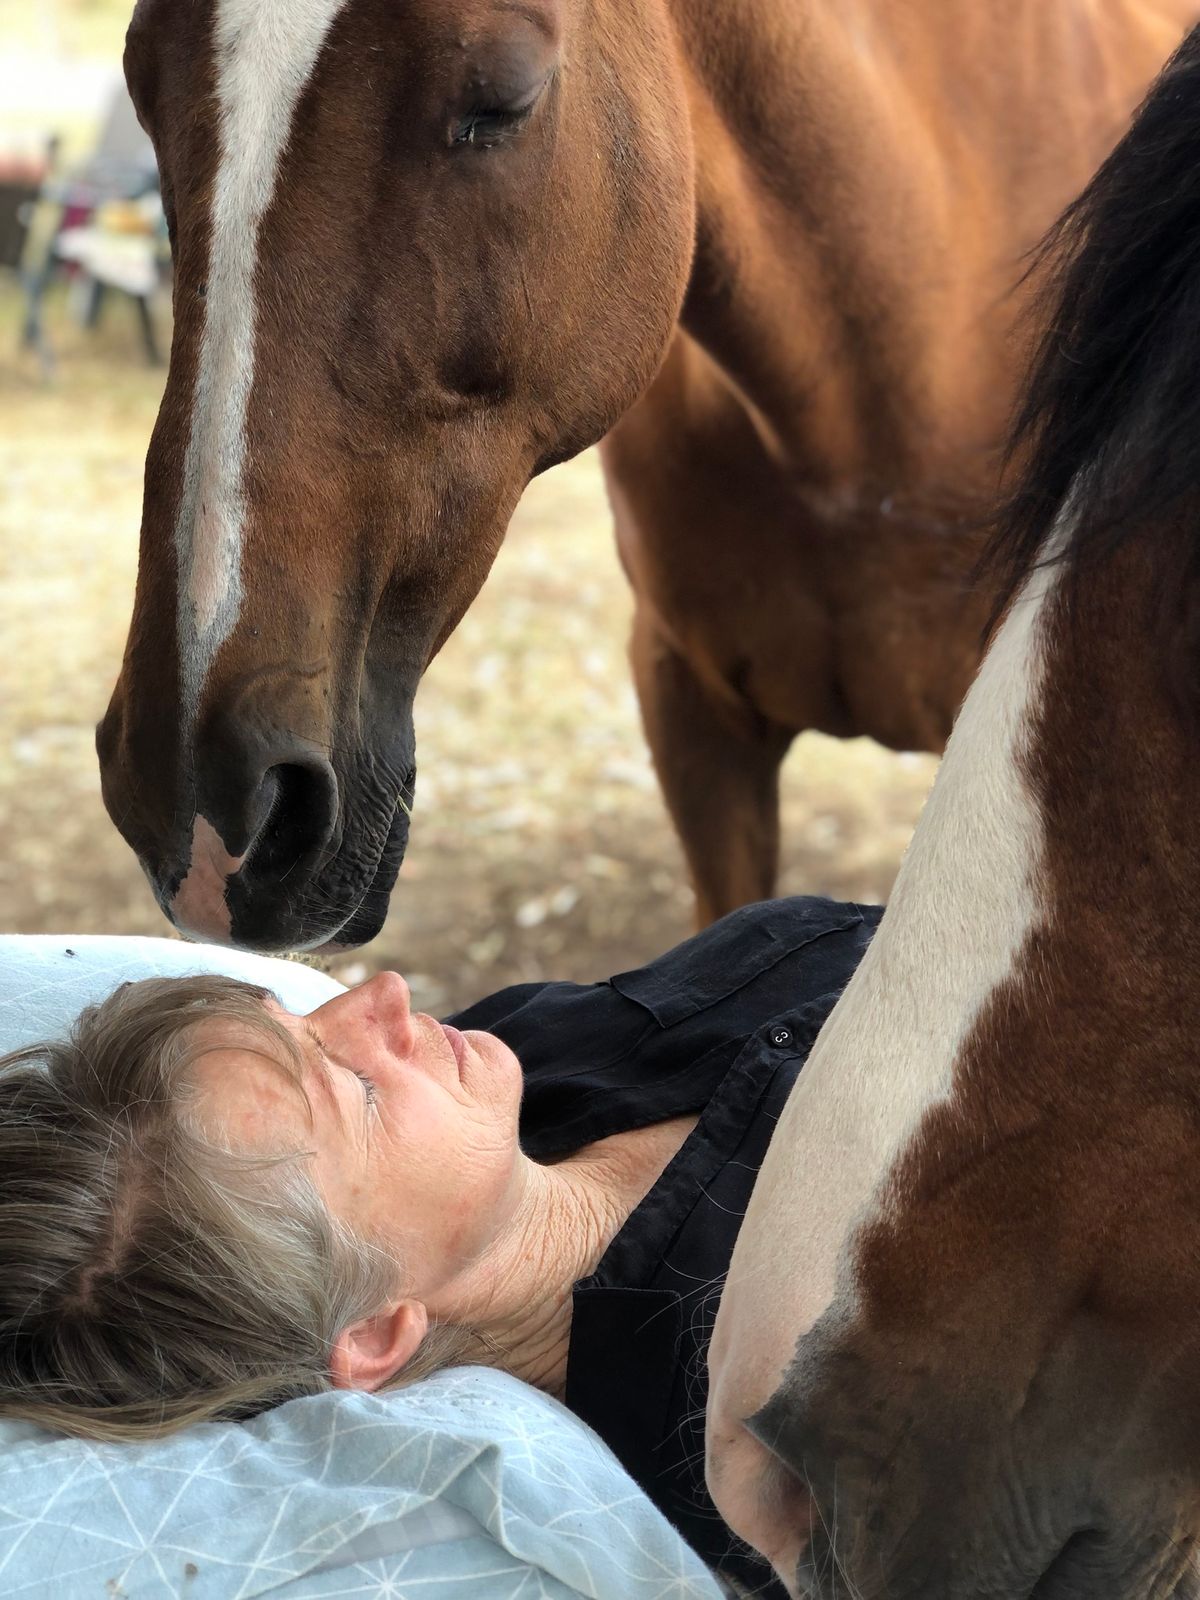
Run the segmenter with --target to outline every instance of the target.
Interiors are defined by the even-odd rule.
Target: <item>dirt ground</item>
[[[419,778],[412,841],[384,931],[369,947],[333,965],[350,982],[386,965],[406,972],[422,1007],[448,1009],[507,983],[542,976],[596,978],[650,957],[690,931],[690,890],[646,751],[625,657],[630,602],[615,556],[598,461],[592,452],[531,486],[485,589],[428,674],[417,702]],[[58,306],[53,328],[59,369],[50,383],[25,359],[15,359],[15,306],[10,288],[0,304],[0,929],[168,934],[132,855],[103,813],[92,738],[119,665],[134,583],[143,457],[164,375],[142,364],[129,306],[113,303],[97,333],[84,333]],[[935,767],[930,757],[889,754],[866,740],[844,744],[807,734],[795,746],[785,772],[784,892],[808,890],[864,899],[885,898]]]

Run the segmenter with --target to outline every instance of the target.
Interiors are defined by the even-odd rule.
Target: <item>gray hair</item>
[[[39,1044],[0,1058],[0,1415],[95,1439],[146,1437],[210,1418],[245,1418],[284,1400],[331,1389],[330,1352],[341,1330],[379,1310],[401,1290],[401,1267],[387,1252],[349,1232],[325,1207],[301,1151],[259,1155],[225,1149],[203,1132],[196,1110],[195,1060],[208,1049],[195,1025],[209,1019],[242,1023],[302,1092],[300,1052],[293,1035],[264,1008],[268,991],[224,976],[130,982],[80,1016],[67,1041]],[[439,1326],[393,1382],[407,1382],[460,1360],[484,1358],[469,1330]]]

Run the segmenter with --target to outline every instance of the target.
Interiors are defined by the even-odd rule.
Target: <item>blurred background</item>
[[[0,930],[170,934],[135,861],[102,807],[92,735],[119,668],[134,586],[143,458],[161,392],[170,337],[170,275],[151,154],[123,92],[119,57],[132,0],[0,0]],[[392,966],[409,975],[418,1007],[446,1011],[505,984],[539,977],[598,978],[648,959],[691,931],[691,891],[645,747],[625,656],[630,600],[617,562],[599,464],[592,451],[531,485],[484,591],[426,676],[416,707],[419,773],[412,839],[384,931],[369,947],[328,964],[346,982]],[[935,768],[931,757],[891,754],[864,740],[842,744],[811,733],[796,742],[785,769],[783,892],[812,891],[872,901],[885,898]]]

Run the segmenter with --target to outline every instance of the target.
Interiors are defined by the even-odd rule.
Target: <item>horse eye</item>
[[[449,142],[452,146],[473,145],[485,147],[493,147],[517,133],[530,117],[532,105],[515,110],[504,108],[481,108],[473,110],[462,117],[450,128]]]

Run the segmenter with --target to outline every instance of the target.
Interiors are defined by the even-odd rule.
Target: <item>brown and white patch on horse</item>
[[[952,1094],[930,1107],[839,1262],[839,1296],[798,1343],[783,1383],[746,1426],[785,1477],[798,1470],[814,1507],[786,1551],[788,1568],[822,1596],[839,1565],[853,1582],[883,1571],[895,1596],[974,1596],[967,1572],[988,1572],[997,1595],[1195,1597],[1200,1393],[1195,1307],[1200,1294],[1200,1092],[1198,1072],[1200,941],[1188,911],[1200,886],[1194,819],[1200,800],[1192,736],[1165,691],[1162,664],[1141,647],[1159,612],[1157,538],[1148,529],[1144,548],[1125,548],[1082,588],[1063,572],[1044,611],[1045,692],[1031,721],[1022,762],[1042,823],[1039,914],[1008,975],[987,999],[957,1057]]]
[[[619,29],[595,7],[566,0],[348,0],[344,3],[140,0],[125,57],[134,101],[156,144],[175,259],[176,331],[164,402],[148,454],[139,581],[124,668],[98,736],[106,804],[132,842],[168,916],[194,861],[193,819],[203,817],[239,866],[193,931],[271,950],[358,943],[378,932],[407,842],[416,771],[413,700],[421,675],[480,587],[528,478],[602,436],[645,387],[668,347],[686,287],[694,226],[686,86],[666,15],[650,0]]]
[[[274,195],[278,169],[290,132],[295,108],[343,0],[216,0],[212,37],[220,149],[213,189],[204,318],[175,536],[179,579],[178,614],[184,717],[194,725],[207,673],[217,650],[236,625],[242,598],[241,561],[245,522],[246,418],[255,371],[255,283],[260,225]]]
[[[901,958],[877,992],[852,982],[841,1007],[863,1004],[862,1051],[793,1093],[756,1191],[717,1322],[709,1476],[721,1512],[774,1559],[796,1594],[886,1593],[901,1600],[1194,1600],[1200,1593],[1200,1332],[1200,1161],[1200,836],[1200,630],[1200,400],[1194,378],[1200,290],[1200,29],[1173,59],[1127,136],[1060,224],[1046,334],[1016,435],[1025,470],[1000,524],[992,556],[1019,591],[967,700],[872,955],[902,935]],[[946,1093],[930,1092],[916,1122],[900,1126],[912,1051],[929,1033],[907,998],[912,940],[920,938],[917,993],[963,1019]],[[962,988],[962,948],[994,948],[996,891],[1024,857],[1027,925],[981,996]],[[905,1140],[857,1215],[850,1217],[836,1163],[847,1161],[859,1192],[881,1171],[869,1129],[874,1117]],[[1001,750],[1025,813],[994,807],[994,755]],[[938,831],[969,846],[971,876],[925,844]],[[1041,593],[1026,649],[1005,660],[1025,605]],[[910,873],[933,921],[906,923]],[[836,1142],[850,1103],[869,1131]],[[812,1172],[834,1186],[835,1208],[812,1185]]]
[[[231,915],[224,895],[228,878],[238,871],[245,857],[230,856],[216,831],[204,817],[196,816],[193,824],[189,854],[189,866],[172,902],[172,914],[177,926],[185,933],[194,933],[212,942],[229,942],[231,935]]]
[[[879,931],[823,1031],[780,1120],[735,1251],[712,1345],[713,1386],[709,1404],[710,1443],[720,1437],[729,1452],[710,1481],[727,1522],[758,1547],[782,1545],[778,1528],[764,1529],[759,1483],[770,1459],[741,1423],[766,1405],[812,1329],[854,1321],[860,1297],[855,1248],[863,1229],[893,1214],[897,1203],[895,1179],[934,1109],[954,1104],[966,1044],[995,992],[1010,979],[1043,914],[1043,828],[1026,771],[1027,745],[1043,699],[1045,613],[1058,575],[1049,566],[1038,571],[1008,611],[963,709]],[[748,1340],[745,1316],[755,1319],[755,1338]],[[796,1529],[792,1565],[803,1541]]]

